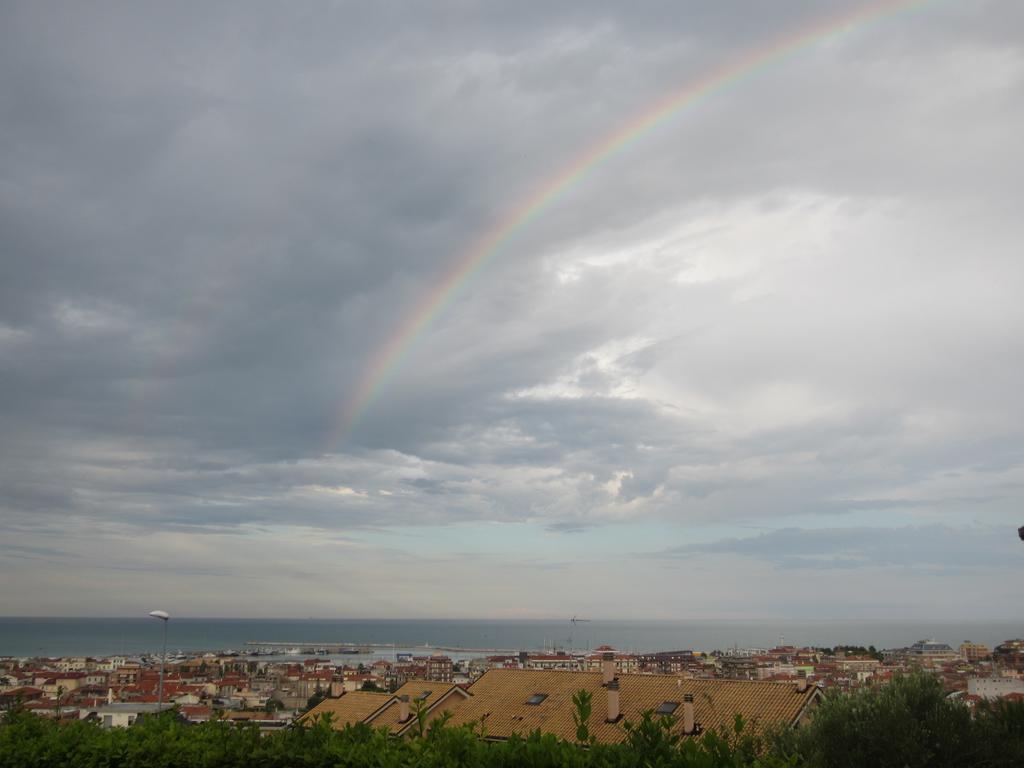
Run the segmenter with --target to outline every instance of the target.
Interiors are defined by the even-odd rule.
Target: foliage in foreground
[[[499,768],[559,766],[617,768],[669,767],[704,768],[778,768],[795,763],[770,756],[757,760],[758,741],[741,733],[708,735],[703,741],[681,740],[669,731],[670,723],[647,716],[631,727],[627,745],[592,745],[587,748],[539,733],[498,743],[485,742],[472,728],[430,724],[419,738],[398,741],[362,723],[336,732],[326,717],[311,728],[294,728],[260,737],[257,727],[214,721],[198,725],[184,725],[171,712],[141,721],[131,728],[103,730],[94,723],[81,721],[59,725],[28,712],[10,712],[0,731],[0,768],[59,766],[86,768],[316,768],[350,766],[359,768],[481,766]]]
[[[834,698],[820,706],[811,725],[799,731],[774,734],[765,741],[752,735],[739,718],[730,732],[706,734],[701,740],[681,739],[670,731],[671,720],[647,716],[628,727],[625,745],[594,745],[586,730],[587,708],[578,706],[578,744],[539,734],[498,743],[483,742],[478,731],[437,722],[416,730],[419,735],[411,740],[393,740],[383,732],[361,724],[335,732],[326,718],[310,728],[295,728],[261,737],[255,727],[216,721],[192,726],[183,724],[171,713],[147,719],[130,728],[103,730],[91,721],[58,724],[22,710],[9,711],[0,727],[0,768],[70,766],[80,768],[361,768],[482,766],[486,768],[543,767],[599,768],[843,768],[857,766],[1024,766],[1024,703],[1008,702],[981,708],[973,720],[961,704],[947,700],[936,680],[914,675],[882,688]]]
[[[922,672],[896,679],[878,688],[865,688],[851,694],[831,697],[815,713],[809,727],[777,734],[775,746],[776,754],[793,756],[802,765],[824,768],[858,768],[863,765],[883,768],[915,768],[1024,766],[1024,701],[1001,701],[980,704],[973,717],[963,702],[947,698],[939,680]]]

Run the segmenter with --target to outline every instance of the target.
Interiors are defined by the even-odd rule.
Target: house
[[[346,674],[340,686],[336,686],[334,682],[331,683],[331,691],[332,695],[341,695],[342,692],[349,692],[361,690],[368,683],[379,686],[380,680],[375,675],[367,673],[351,673]]]
[[[63,672],[54,675],[48,676],[41,684],[42,689],[48,694],[55,695],[60,691],[67,692],[72,691],[87,684],[86,680],[88,676],[85,672]]]
[[[350,724],[366,723],[374,727],[386,727],[392,736],[406,736],[418,719],[414,716],[418,708],[426,713],[428,720],[433,720],[470,696],[457,685],[427,680],[408,681],[393,694],[359,691],[347,693],[339,698],[325,700],[298,719],[300,724],[311,725],[322,715],[330,713],[333,727],[339,730]]]
[[[300,717],[297,722],[303,725],[311,725],[323,715],[330,715],[332,726],[336,729],[341,729],[348,725],[363,722],[381,709],[389,701],[394,697],[390,694],[357,690],[348,692],[337,698],[329,698],[324,700]]]
[[[388,702],[366,722],[375,727],[387,727],[391,736],[403,736],[410,733],[418,719],[415,715],[417,710],[422,710],[425,714],[428,723],[445,712],[453,711],[470,696],[461,687],[432,680],[415,680],[408,682],[398,689]]]
[[[226,711],[219,714],[218,719],[237,724],[256,725],[262,734],[287,728],[290,723],[289,719],[262,712]]]
[[[43,697],[44,691],[39,688],[28,686],[22,686],[22,687],[10,689],[0,694],[0,709],[6,709],[17,703],[25,703],[33,701],[37,701]]]
[[[213,711],[212,707],[203,705],[186,704],[179,707],[180,714],[188,722],[194,724],[209,721],[213,716]]]
[[[374,727],[387,727],[391,735],[399,737],[409,734],[418,721],[414,711],[421,706],[429,723],[447,711],[452,725],[479,724],[488,739],[501,740],[539,730],[569,740],[576,740],[573,696],[583,689],[592,695],[592,715],[588,723],[591,734],[604,743],[617,743],[627,738],[623,722],[638,722],[646,710],[676,718],[674,728],[683,735],[696,735],[722,727],[731,728],[737,714],[744,718],[752,732],[781,725],[797,726],[821,697],[820,691],[801,677],[794,682],[775,682],[692,679],[661,675],[637,674],[614,677],[614,658],[599,672],[494,668],[486,672],[467,689],[421,680],[408,682],[393,695],[357,691],[325,701],[300,718],[300,723],[311,724],[321,715],[330,711],[335,729],[358,721]]]
[[[636,674],[616,677],[608,670],[600,673],[491,669],[469,687],[470,697],[452,708],[452,725],[480,723],[489,739],[506,739],[514,734],[525,735],[537,730],[569,740],[576,738],[573,697],[580,689],[591,693],[593,710],[589,723],[590,732],[600,742],[615,743],[626,739],[623,721],[638,722],[646,710],[676,718],[675,730],[685,735],[695,735],[722,727],[730,728],[737,714],[741,715],[753,732],[783,724],[795,727],[822,695],[817,688],[800,679],[793,683],[707,679],[684,679],[673,676]]]
[[[114,702],[95,707],[87,707],[80,710],[79,715],[81,719],[98,720],[102,728],[125,727],[133,725],[139,718],[158,713],[162,710],[170,708],[168,704],[162,704],[147,702],[134,702],[128,703]]]

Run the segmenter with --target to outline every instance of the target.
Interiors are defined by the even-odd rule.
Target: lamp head
[[[160,619],[164,621],[168,621],[170,617],[168,613],[162,610],[156,610],[149,612],[149,616]]]

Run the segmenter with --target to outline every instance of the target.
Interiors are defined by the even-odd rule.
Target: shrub
[[[801,764],[826,768],[853,768],[863,766],[878,766],[882,768],[940,768],[944,766],[1022,765],[1018,762],[1003,762],[1002,754],[1019,754],[1024,717],[1007,706],[981,707],[974,719],[965,703],[947,697],[939,680],[922,672],[915,672],[877,688],[865,688],[849,694],[834,695],[819,706],[808,726],[798,731],[776,735],[775,754],[799,760]]]
[[[456,768],[460,766],[490,768],[751,768],[878,766],[972,766],[1002,768],[1024,765],[1024,703],[1006,701],[980,705],[973,719],[964,704],[946,699],[936,679],[914,674],[884,687],[831,698],[819,707],[810,725],[798,731],[781,731],[765,738],[753,735],[739,717],[730,729],[705,734],[698,739],[680,738],[670,719],[647,713],[636,723],[626,724],[627,742],[619,745],[594,744],[585,726],[590,715],[583,696],[577,699],[578,744],[537,732],[494,744],[483,740],[483,728],[451,727],[442,717],[428,724],[419,718],[413,739],[392,739],[385,730],[359,724],[335,731],[329,716],[320,717],[312,727],[296,727],[262,736],[255,726],[216,721],[188,726],[172,711],[144,719],[129,729],[102,729],[94,722],[57,723],[15,707],[0,722],[0,768],[300,768]]]

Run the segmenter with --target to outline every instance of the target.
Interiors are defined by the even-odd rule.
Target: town
[[[880,651],[873,647],[810,648],[781,644],[771,649],[683,650],[631,653],[604,646],[589,651],[517,652],[453,660],[449,655],[396,653],[364,663],[345,663],[313,652],[312,657],[244,655],[234,652],[210,652],[187,657],[138,656],[39,658],[0,657],[0,710],[19,706],[42,717],[61,720],[93,720],[103,727],[129,726],[148,715],[173,706],[182,720],[195,724],[213,719],[251,723],[267,733],[330,711],[336,727],[355,722],[390,726],[396,735],[410,722],[409,700],[435,714],[449,711],[457,722],[473,722],[499,708],[508,713],[507,733],[528,731],[529,716],[545,698],[563,707],[578,689],[592,687],[607,722],[666,707],[683,715],[683,729],[714,725],[714,707],[706,704],[728,691],[731,711],[796,722],[804,708],[828,693],[884,684],[895,676],[919,669],[938,678],[948,694],[972,706],[985,699],[1024,699],[1024,639],[1012,639],[991,648],[965,640],[956,647],[927,639],[903,648]],[[568,715],[533,724],[556,732],[555,722],[572,722]],[[694,711],[692,690],[703,692]],[[745,688],[726,681],[747,681]]]

